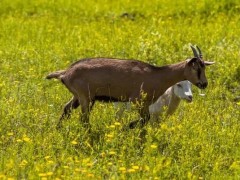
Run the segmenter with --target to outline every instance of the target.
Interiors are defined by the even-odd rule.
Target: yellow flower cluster
[[[38,173],[39,177],[46,177],[54,175],[53,174],[53,172],[47,172],[45,173],[39,173],[39,175]]]
[[[143,170],[143,168],[136,165],[133,165],[129,168],[127,168],[123,166],[121,167],[119,167],[119,171],[122,173],[133,173]]]

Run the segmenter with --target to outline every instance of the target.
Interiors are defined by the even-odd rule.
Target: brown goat
[[[130,101],[136,103],[141,101],[141,106],[139,107],[139,111],[141,119],[130,123],[129,127],[133,129],[137,125],[144,126],[148,121],[150,117],[149,112],[149,106],[153,103],[171,86],[180,81],[188,80],[199,88],[202,89],[206,88],[208,83],[205,74],[205,65],[210,65],[215,62],[211,62],[203,61],[201,51],[197,46],[199,52],[191,45],[194,54],[194,58],[188,59],[185,61],[175,64],[159,67],[155,66],[136,60],[127,60],[108,58],[91,58],[78,61],[72,64],[67,70],[63,70],[51,73],[45,78],[49,79],[54,78],[60,79],[63,83],[73,95],[73,98],[65,105],[63,113],[57,126],[60,127],[63,119],[70,116],[71,110],[76,108],[81,105],[82,114],[81,119],[85,125],[89,125],[89,114],[94,104],[95,100],[106,101],[117,101],[126,102]]]

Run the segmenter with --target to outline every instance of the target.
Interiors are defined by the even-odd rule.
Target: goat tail
[[[49,75],[46,76],[46,79],[53,79],[51,78],[61,79],[61,76],[65,74],[66,70],[61,70],[54,72],[49,74]]]

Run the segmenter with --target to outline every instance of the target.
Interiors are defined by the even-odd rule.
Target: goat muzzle
[[[186,100],[188,101],[186,102],[190,102],[188,103],[192,102],[193,96],[189,95],[190,96],[187,96]]]

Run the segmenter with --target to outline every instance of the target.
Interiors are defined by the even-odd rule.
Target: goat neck
[[[155,74],[157,80],[158,80],[161,92],[159,92],[161,96],[169,87],[170,87],[177,83],[178,82],[185,80],[186,80],[185,75],[185,71],[186,61],[179,63],[166,66],[160,67],[160,74],[159,72]]]
[[[169,115],[173,114],[176,110],[179,105],[179,104],[181,100],[180,98],[175,95],[174,90],[174,85],[171,89],[170,96],[171,97],[169,101],[167,113]]]

